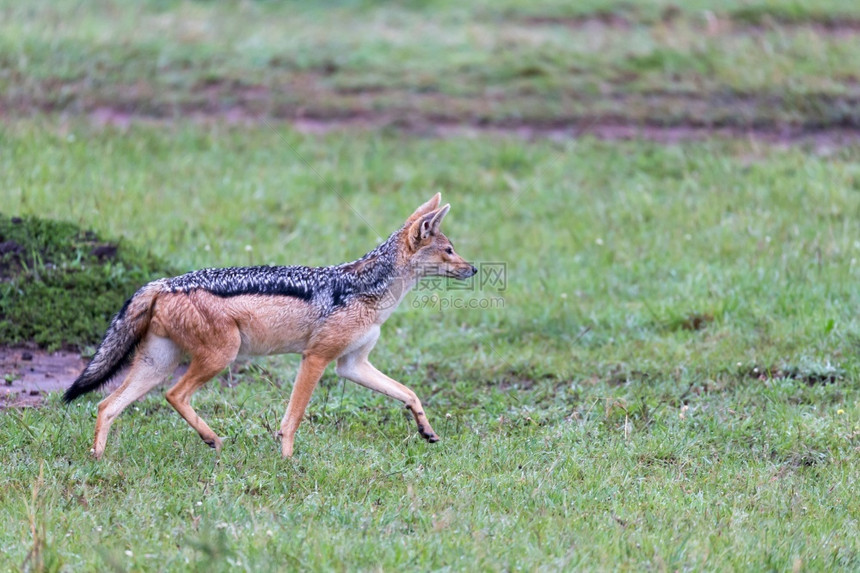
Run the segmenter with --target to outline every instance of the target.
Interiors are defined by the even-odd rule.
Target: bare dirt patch
[[[271,123],[292,124],[300,132],[314,134],[345,130],[389,130],[412,135],[436,137],[491,134],[530,138],[568,139],[588,135],[607,140],[644,139],[664,144],[715,137],[752,139],[780,143],[810,143],[825,147],[856,143],[860,136],[860,91],[849,81],[844,93],[784,93],[780,91],[746,92],[718,89],[695,92],[679,90],[624,91],[622,84],[628,80],[623,74],[606,84],[606,91],[599,94],[562,90],[549,94],[512,92],[491,97],[381,87],[348,89],[330,85],[322,73],[303,73],[285,81],[265,85],[214,79],[196,83],[189,91],[164,93],[136,84],[92,88],[86,81],[70,80],[62,85],[63,98],[55,97],[59,88],[37,89],[30,95],[0,96],[0,117],[26,117],[47,114],[64,118],[87,117],[96,126],[126,129],[138,124],[168,125],[176,121],[251,126]]]
[[[50,352],[32,346],[22,346],[10,347],[0,346],[0,410],[9,407],[32,407],[41,405],[50,392],[64,392],[74,381],[89,361],[77,352],[65,350]],[[98,392],[105,394],[118,387],[128,372],[127,368],[121,371]],[[187,365],[178,366],[171,380],[177,380],[187,369]],[[235,368],[242,367],[240,362]]]
[[[64,351],[48,352],[39,349],[24,347],[0,347],[0,408],[34,406],[40,404],[47,393],[65,390],[81,372],[87,363],[77,352]]]
[[[860,145],[860,129],[841,127],[816,128],[812,127],[711,127],[690,125],[664,126],[627,124],[611,121],[573,121],[568,124],[536,124],[512,123],[500,125],[484,125],[443,121],[434,123],[419,121],[402,122],[392,118],[357,117],[345,119],[315,119],[301,118],[290,122],[294,128],[301,133],[316,135],[354,130],[368,130],[389,129],[427,137],[481,137],[485,136],[512,137],[528,140],[544,140],[561,141],[589,137],[605,141],[647,141],[669,145],[711,139],[736,140],[780,146],[801,146],[826,155],[846,146]]]
[[[355,113],[334,117],[316,116],[281,117],[274,119],[248,114],[243,109],[232,108],[223,114],[193,113],[186,118],[199,123],[223,122],[232,125],[257,125],[270,122],[290,125],[298,132],[310,135],[322,135],[339,132],[388,130],[422,137],[478,137],[485,136],[514,137],[527,140],[546,139],[560,141],[580,138],[588,136],[607,141],[629,141],[642,140],[666,144],[675,144],[714,138],[744,140],[761,143],[808,146],[822,153],[844,146],[860,144],[860,129],[850,126],[712,126],[691,124],[671,125],[647,125],[610,119],[576,119],[549,121],[510,121],[497,123],[459,121],[442,118],[431,120],[417,116],[407,118],[394,114],[377,114]],[[151,124],[170,123],[172,120],[102,108],[89,116],[96,126],[128,129],[136,123]]]
[[[49,352],[34,345],[27,345],[11,347],[0,345],[0,410],[7,408],[35,407],[41,405],[50,393],[63,392],[71,385],[88,363],[89,359],[81,356],[78,352],[67,350]],[[249,359],[243,357],[231,364],[226,375],[216,376],[213,381],[227,388],[235,384],[235,377],[245,372],[249,364]],[[129,367],[121,369],[115,377],[96,392],[100,395],[107,395],[119,386],[128,374]],[[172,376],[167,379],[163,386],[169,386],[180,378],[188,369],[188,364],[183,362],[176,369]]]
[[[270,122],[291,124],[299,133],[316,134],[352,130],[386,130],[426,137],[511,136],[526,139],[544,139],[565,140],[587,136],[610,141],[645,140],[668,144],[712,138],[745,139],[767,143],[810,144],[818,150],[860,143],[860,94],[831,95],[827,94],[810,95],[800,103],[775,94],[735,94],[731,93],[693,94],[663,92],[609,94],[594,103],[583,97],[572,103],[577,109],[566,115],[550,117],[535,116],[509,117],[490,108],[482,110],[468,108],[456,113],[439,112],[446,109],[457,109],[464,102],[448,101],[442,94],[428,94],[432,102],[402,109],[376,110],[372,106],[347,102],[340,108],[305,108],[283,103],[261,106],[260,91],[255,89],[255,100],[248,105],[235,100],[229,105],[219,105],[215,94],[203,105],[191,105],[167,116],[140,108],[100,106],[88,115],[95,124],[126,129],[138,122],[171,122],[177,117],[201,123],[220,122],[232,125],[257,125]],[[787,110],[795,108],[802,119],[787,120],[773,110]],[[828,110],[826,118],[813,115],[803,118],[804,110]]]

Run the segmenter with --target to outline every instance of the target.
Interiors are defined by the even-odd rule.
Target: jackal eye
[[[447,254],[451,255],[454,253],[453,248],[449,246],[449,247],[446,248],[445,251]]]

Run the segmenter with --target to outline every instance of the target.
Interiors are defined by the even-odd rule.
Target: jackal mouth
[[[471,264],[467,264],[463,266],[454,267],[456,268],[449,270],[449,276],[456,279],[463,280],[467,279],[473,276],[477,273],[477,268]]]

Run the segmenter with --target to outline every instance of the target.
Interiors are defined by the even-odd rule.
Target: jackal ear
[[[450,204],[446,204],[441,208],[436,211],[431,221],[431,234],[434,234],[438,232],[442,221],[445,216],[446,216],[450,209]]]
[[[431,236],[438,233],[442,221],[450,209],[450,204],[447,204],[439,209],[428,213],[424,215],[413,224],[410,230],[411,235],[417,244]]]
[[[407,224],[413,223],[421,217],[435,210],[438,206],[441,200],[441,193],[437,192],[431,199],[417,208],[407,220]]]

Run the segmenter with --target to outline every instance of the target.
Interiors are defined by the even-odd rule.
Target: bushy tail
[[[159,290],[157,282],[148,284],[140,289],[124,304],[122,308],[112,320],[108,329],[92,360],[63,396],[64,403],[69,403],[84,394],[99,388],[117,374],[132,357],[137,346],[146,333],[152,316],[152,308]]]

